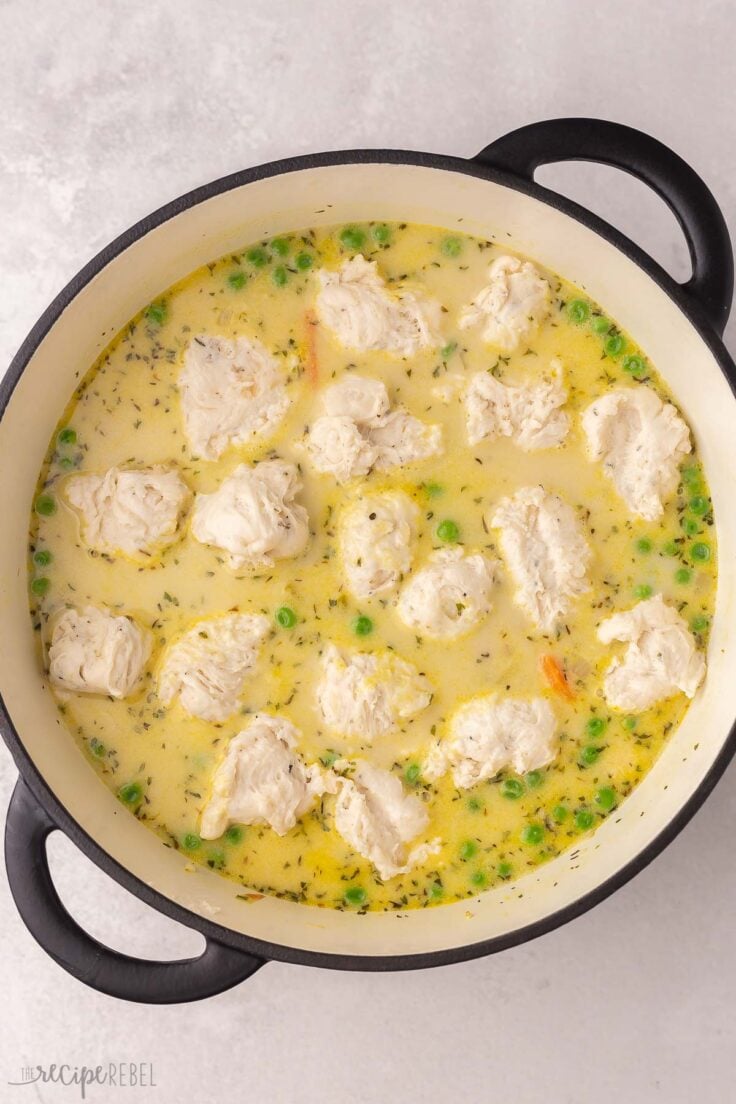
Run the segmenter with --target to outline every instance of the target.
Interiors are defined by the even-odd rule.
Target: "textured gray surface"
[[[736,14],[727,0],[623,2],[509,2],[338,0],[188,0],[48,3],[0,2],[0,103],[0,221],[0,364],[6,362],[46,303],[90,255],[137,218],[187,188],[244,166],[289,154],[334,147],[393,146],[471,155],[495,136],[522,123],[553,115],[594,114],[640,126],[672,145],[706,176],[736,231],[736,126],[733,103]],[[736,902],[732,839],[736,774],[733,767],[695,821],[654,865],[611,900],[562,930],[491,960],[407,975],[357,976],[270,965],[244,986],[200,1006],[154,1009],[125,1006],[95,994],[68,978],[29,938],[0,882],[0,929],[4,950],[3,1030],[0,1034],[0,1099],[77,1100],[76,1090],[57,1087],[5,1089],[27,1062],[153,1061],[157,1089],[91,1092],[92,1102],[122,1099],[297,1102],[481,1099],[507,1102],[724,1101],[732,1097],[736,946],[731,918]],[[130,953],[173,956],[197,950],[198,939],[140,906],[59,839],[51,848],[61,893],[92,932]],[[681,277],[687,270],[684,247],[671,219],[639,185],[608,170],[568,165],[543,177],[609,217]],[[0,755],[0,809],[5,807],[16,771],[4,750]]]

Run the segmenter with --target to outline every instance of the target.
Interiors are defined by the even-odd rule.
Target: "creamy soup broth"
[[[507,356],[484,341],[480,327],[458,328],[458,313],[477,293],[500,246],[430,226],[360,224],[297,233],[257,244],[201,268],[170,289],[126,326],[82,379],[48,448],[30,528],[30,603],[41,663],[46,663],[50,625],[59,607],[93,605],[123,611],[153,632],[153,649],[140,690],[124,700],[54,690],[60,715],[98,775],[165,844],[243,884],[243,895],[273,894],[313,905],[378,910],[425,906],[469,897],[501,882],[513,883],[612,816],[652,765],[689,704],[681,692],[638,715],[611,709],[602,694],[602,678],[616,648],[600,643],[595,630],[604,618],[656,593],[679,610],[704,650],[715,597],[715,535],[707,485],[695,447],[682,463],[681,482],[658,521],[646,522],[629,512],[601,465],[588,459],[579,413],[614,386],[645,387],[676,404],[655,366],[582,290],[540,268],[551,287],[552,312],[528,340]],[[175,464],[193,492],[213,492],[236,465],[273,456],[299,465],[311,536],[303,554],[268,567],[231,569],[219,549],[195,542],[185,521],[181,538],[143,564],[124,556],[90,552],[63,484],[75,473]],[[440,840],[439,850],[409,872],[386,880],[334,830],[330,816],[335,797],[327,793],[282,837],[265,825],[234,825],[217,841],[200,838],[200,816],[228,742],[256,710],[284,716],[299,730],[299,751],[308,763],[358,756],[395,773],[430,812],[424,840]],[[501,561],[489,615],[467,634],[449,641],[420,636],[397,617],[395,593],[356,601],[345,585],[337,535],[341,507],[366,490],[402,489],[420,508],[414,562],[447,545],[437,535],[441,522],[454,522],[458,545]],[[200,334],[257,338],[275,355],[286,380],[291,406],[273,434],[229,449],[213,462],[193,457],[184,432],[177,384],[187,344]],[[521,486],[540,484],[575,507],[592,551],[589,585],[551,636],[537,633],[518,604],[487,512]],[[392,403],[443,429],[444,454],[339,485],[311,468],[299,443],[319,411],[323,390],[350,373],[385,381]],[[430,784],[422,776],[423,759],[460,703],[489,692],[548,699],[558,721],[561,750],[550,766],[519,776],[509,769],[467,790],[457,789],[450,773]],[[441,302],[442,346],[404,358],[381,352],[355,353],[342,347],[313,314],[317,270],[336,267],[357,251],[377,262],[386,280],[407,283]],[[157,692],[157,670],[166,646],[198,619],[226,611],[264,614],[271,625],[253,674],[245,681],[240,711],[220,724],[188,716],[176,701],[164,707]],[[392,650],[426,675],[434,691],[430,706],[370,744],[326,729],[313,700],[321,653],[329,641],[348,652]],[[562,364],[571,429],[562,446],[529,453],[500,436],[468,446],[461,397],[438,397],[437,385],[485,369],[509,384],[540,377],[556,357]],[[555,691],[540,664],[550,655],[566,676],[570,697]],[[277,610],[294,612],[294,626],[278,624]]]

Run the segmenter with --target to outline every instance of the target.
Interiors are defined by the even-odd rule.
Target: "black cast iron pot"
[[[28,335],[1,385],[0,448],[17,466],[0,490],[4,537],[0,551],[0,679],[3,735],[21,772],[6,819],[6,863],[12,894],[30,933],[63,968],[102,992],[131,1000],[162,1003],[198,1000],[244,980],[269,959],[352,970],[399,970],[449,963],[495,952],[538,936],[581,914],[626,882],[670,842],[705,799],[735,752],[736,646],[728,629],[735,598],[731,564],[736,556],[736,403],[732,389],[735,369],[720,340],[731,303],[734,261],[724,220],[707,186],[682,159],[654,139],[627,127],[595,120],[569,119],[535,123],[499,139],[470,160],[419,153],[365,150],[304,156],[240,172],[191,192],[138,223],[91,261],[58,296]],[[188,874],[186,858],[163,843],[116,802],[62,726],[39,666],[27,604],[27,537],[30,503],[49,438],[80,376],[121,326],[157,294],[200,264],[262,238],[307,226],[369,219],[418,221],[500,240],[578,284],[634,335],[668,382],[693,427],[711,483],[722,565],[706,683],[655,766],[618,812],[576,849],[523,878],[523,885],[488,890],[473,901],[403,914],[360,914],[318,909],[270,898],[248,905],[236,896],[241,887],[204,868]],[[55,828],[64,832],[99,866],[143,901],[205,935],[206,948],[198,959],[158,963],[134,959],[106,948],[82,930],[61,904],[50,877],[45,850],[46,838]],[[662,196],[676,215],[689,244],[694,275],[680,286],[629,240],[582,208],[533,182],[537,166],[563,160],[599,161],[632,173]]]

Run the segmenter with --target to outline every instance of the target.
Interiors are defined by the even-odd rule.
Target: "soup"
[[[652,765],[701,682],[716,585],[715,529],[706,478],[683,417],[646,353],[578,288],[493,243],[425,226],[373,223],[288,234],[214,261],[171,288],[126,326],[82,379],[49,446],[32,512],[29,553],[31,615],[60,715],[101,779],[165,844],[241,883],[246,901],[266,893],[317,906],[369,910],[422,907],[474,896],[501,881],[514,882],[610,818]]]

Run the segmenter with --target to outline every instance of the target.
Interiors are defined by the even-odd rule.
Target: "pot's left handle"
[[[82,929],[63,906],[51,878],[46,851],[47,836],[58,827],[35,800],[23,780],[19,778],[11,799],[7,816],[5,843],[5,860],[11,892],[22,919],[37,942],[62,968],[92,988],[118,998],[144,1003],[159,1004],[190,1002],[219,993],[245,980],[264,964],[262,960],[209,939],[200,957],[171,962],[157,962],[134,958],[108,948]]]

